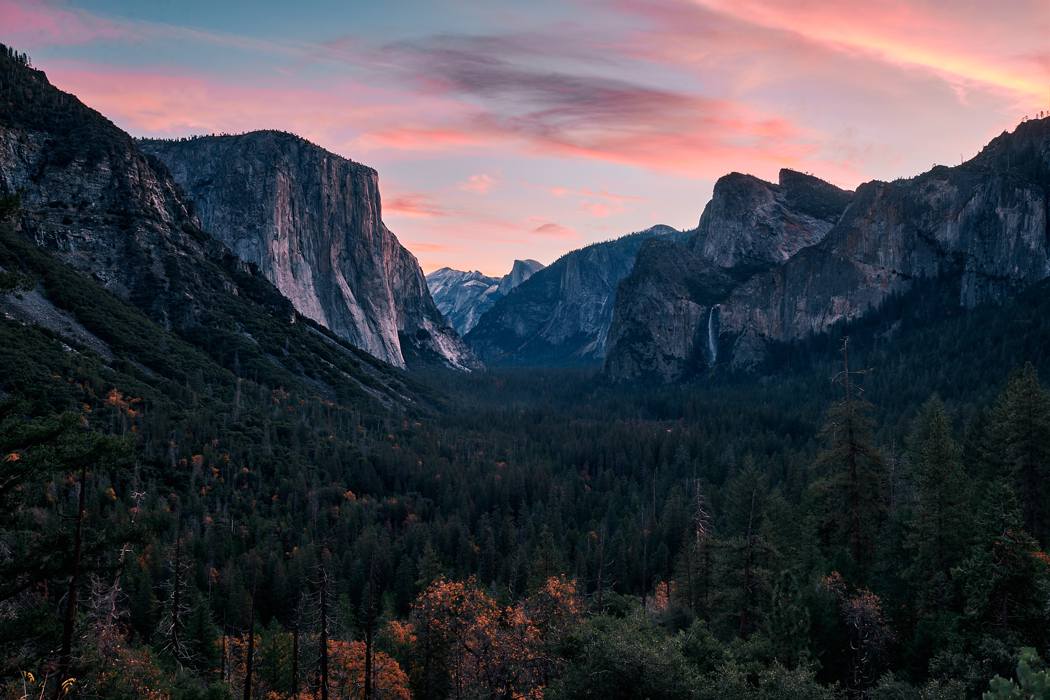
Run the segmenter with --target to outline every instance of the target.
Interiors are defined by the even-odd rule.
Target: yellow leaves
[[[113,487],[109,486],[106,490],[105,494],[108,499],[115,502],[117,499],[117,495]]]
[[[73,688],[76,682],[76,678],[68,678],[63,680],[61,684],[61,691],[63,696],[68,695]]]

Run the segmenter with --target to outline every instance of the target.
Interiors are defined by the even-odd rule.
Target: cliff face
[[[733,173],[722,178],[716,183],[711,200],[703,212],[690,246],[698,256],[721,268],[733,270],[737,276],[763,270],[788,260],[800,250],[823,240],[849,202],[852,194],[811,176],[785,169],[780,172],[778,184],[769,183],[752,176]]]
[[[840,221],[821,244],[805,251],[779,269],[753,279],[732,293],[722,311],[722,331],[728,336],[791,341],[822,330],[839,321],[854,319],[878,307],[892,294],[905,291],[919,278],[958,278],[958,304],[967,309],[984,302],[996,302],[1050,275],[1050,229],[1048,225],[1048,194],[1050,190],[1050,119],[1023,123],[1015,132],[998,137],[974,159],[955,168],[939,167],[917,177],[891,183],[873,182],[862,185]]]
[[[776,184],[736,172],[718,180],[696,230],[679,243],[656,241],[643,246],[632,274],[622,283],[614,314],[605,371],[619,380],[653,375],[665,381],[701,371],[718,360],[719,337],[722,324],[720,303],[729,292],[755,275],[784,264],[797,253],[824,240],[853,195],[810,176],[783,169]]]
[[[651,229],[568,253],[535,274],[505,297],[496,302],[465,338],[483,361],[494,364],[519,365],[568,365],[600,362],[604,356],[618,284],[633,268],[638,251],[646,240],[662,237],[678,237],[680,233],[668,226],[656,226]]]
[[[44,74],[0,52],[0,194],[18,193],[21,202],[18,226],[22,233],[60,262],[94,278],[110,291],[141,309],[154,321],[196,343],[228,367],[247,371],[248,356],[259,359],[258,373],[277,371],[282,376],[304,377],[337,393],[344,381],[370,393],[382,393],[397,381],[377,362],[298,316],[290,304],[270,285],[202,229],[192,207],[163,164],[140,151],[133,139],[98,113],[51,85]]]
[[[514,260],[511,271],[502,277],[499,282],[498,290],[501,297],[505,296],[540,270],[544,268],[544,265],[535,260],[529,259],[524,260]]]
[[[652,373],[670,381],[702,370],[698,349],[707,344],[706,364],[726,361],[744,370],[759,364],[770,341],[791,342],[878,309],[889,296],[907,291],[917,279],[958,280],[958,304],[966,309],[984,302],[996,302],[1050,275],[1050,204],[1050,120],[1029,121],[992,141],[975,159],[956,167],[938,167],[913,179],[863,184],[837,217],[831,207],[795,204],[775,218],[785,223],[783,230],[806,230],[796,251],[765,248],[786,259],[762,269],[753,267],[726,289],[708,288],[706,312],[715,336],[710,343],[700,327],[705,316],[703,305],[686,313],[673,310],[674,304],[682,305],[682,285],[659,289],[658,280],[667,262],[637,267],[623,305],[615,326],[624,330],[616,339],[606,369],[614,378],[630,378]],[[728,270],[735,273],[742,257],[710,244],[715,229],[729,233],[721,238],[736,241],[741,232],[754,231],[754,212],[771,212],[770,200],[755,198],[743,207],[713,200],[705,213],[720,212],[721,223],[692,243],[702,263],[734,263]],[[683,324],[693,321],[693,343],[669,343],[654,326],[669,324],[668,316]],[[670,305],[666,317],[658,313],[654,322],[640,317],[645,294],[651,306]],[[704,286],[695,272],[682,273],[694,288]],[[729,247],[729,251],[754,250],[749,244]],[[669,363],[660,358],[669,353],[678,361]],[[798,214],[817,219],[817,228]]]
[[[509,273],[500,278],[486,276],[478,271],[461,271],[445,267],[426,275],[427,284],[437,307],[459,334],[464,335],[473,329],[484,313],[499,299],[505,296],[537,271],[543,268],[542,264],[534,260],[515,260]]]
[[[436,358],[458,368],[474,364],[471,353],[444,320],[431,299],[419,264],[382,222],[377,171],[333,154],[296,136],[265,130],[238,136],[205,137],[181,141],[139,141],[141,149],[163,161],[193,201],[202,226],[225,244],[241,259],[254,264],[294,305],[298,311],[375,356],[397,366],[405,366],[407,358]]]

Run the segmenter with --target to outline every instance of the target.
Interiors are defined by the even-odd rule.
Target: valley
[[[968,698],[1043,681],[1050,635],[1050,119],[1028,119],[958,166],[845,190],[803,172],[784,168],[775,182],[735,172],[719,178],[694,230],[661,225],[578,247],[551,261],[509,260],[504,277],[442,267],[428,274],[384,222],[378,172],[289,133],[273,130],[167,139],[135,139],[73,95],[60,90],[22,53],[1,47],[0,78],[0,690],[7,697],[306,699],[310,698]]]

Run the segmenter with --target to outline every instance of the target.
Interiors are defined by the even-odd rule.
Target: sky
[[[443,266],[503,275],[516,257],[551,262],[566,251],[658,224],[693,229],[718,177],[735,170],[775,181],[780,167],[810,172],[846,189],[872,179],[895,179],[971,157],[991,138],[1050,105],[1050,0],[538,0],[501,2],[496,0],[300,0],[294,3],[239,0],[0,0],[0,41],[27,52],[53,83],[77,96],[135,136],[167,137],[273,128],[295,132],[331,151],[379,170],[384,220],[428,272]]]

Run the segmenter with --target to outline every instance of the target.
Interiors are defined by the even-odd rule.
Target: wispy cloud
[[[450,217],[450,211],[435,201],[431,196],[421,193],[410,193],[397,195],[388,199],[383,202],[384,213],[391,213],[413,218],[422,218],[426,219]]]
[[[496,183],[496,178],[484,173],[472,175],[466,180],[457,185],[458,189],[468,192],[479,194],[487,194],[493,187]]]
[[[532,232],[541,236],[568,239],[577,238],[578,234],[573,228],[553,222],[545,222],[533,227]]]

